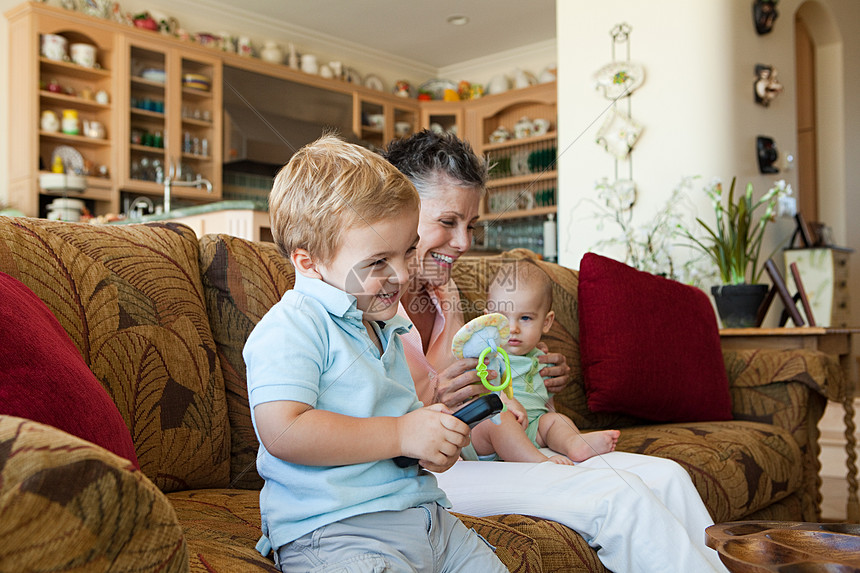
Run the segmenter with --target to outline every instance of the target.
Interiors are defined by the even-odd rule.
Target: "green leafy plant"
[[[614,227],[620,231],[620,235],[603,238],[590,247],[590,251],[622,248],[624,252],[623,262],[637,269],[674,280],[700,286],[707,274],[700,269],[701,257],[677,261],[674,247],[683,235],[679,231],[683,217],[681,210],[692,187],[695,177],[687,176],[675,187],[662,208],[650,215],[646,215],[642,224],[634,224],[633,217],[636,201],[636,193],[634,185],[611,183],[605,178],[595,182],[596,199],[587,198],[582,202],[591,204],[593,210],[588,217],[597,221],[597,230],[602,231],[608,227]]]
[[[710,226],[700,218],[695,218],[706,234],[700,238],[679,224],[680,233],[690,241],[689,247],[701,249],[718,267],[722,284],[744,284],[749,278],[753,284],[758,283],[764,268],[764,260],[759,258],[767,225],[774,217],[780,197],[791,194],[791,186],[780,180],[762,197],[756,202],[753,198],[753,185],[749,182],[744,193],[739,194],[735,201],[735,188],[736,178],[733,178],[724,206],[724,199],[722,183],[716,180],[704,189],[712,203],[716,219],[714,226]],[[755,219],[755,211],[763,207],[764,211],[760,218]]]

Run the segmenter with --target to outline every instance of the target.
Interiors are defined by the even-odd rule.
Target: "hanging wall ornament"
[[[621,211],[630,211],[636,202],[636,185],[633,179],[632,151],[644,128],[632,116],[632,93],[641,86],[644,80],[644,67],[640,64],[630,61],[630,36],[632,29],[627,23],[620,23],[610,30],[612,62],[604,66],[595,73],[596,88],[601,91],[604,97],[612,101],[611,107],[607,111],[607,116],[596,136],[596,142],[615,158],[615,181],[609,185],[618,201],[614,207]],[[626,159],[628,167],[627,178],[619,177],[619,163]],[[626,59],[616,59],[616,48],[619,44],[626,46]],[[627,104],[618,106],[621,99]]]
[[[625,159],[631,152],[642,131],[642,127],[635,120],[613,109],[608,112],[608,116],[598,132],[596,141],[618,160]]]
[[[644,69],[641,64],[627,61],[623,62],[619,61],[608,64],[595,73],[596,89],[602,90],[604,98],[614,100],[628,96],[634,91],[641,86],[644,80]]]
[[[775,21],[778,16],[778,12],[776,8],[779,0],[753,0],[753,18],[756,31],[760,36],[771,32]]]
[[[783,91],[783,87],[778,78],[777,70],[772,65],[756,64],[755,71],[756,78],[754,84],[754,94],[755,102],[767,108],[773,99]]]

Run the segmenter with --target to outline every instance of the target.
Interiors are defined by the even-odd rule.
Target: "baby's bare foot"
[[[561,465],[575,465],[574,462],[569,459],[565,456],[561,455],[553,455],[548,458],[550,462]]]
[[[604,454],[615,450],[620,431],[616,430],[604,430],[580,434],[576,436],[568,453],[570,459],[578,462],[583,461],[597,455]]]

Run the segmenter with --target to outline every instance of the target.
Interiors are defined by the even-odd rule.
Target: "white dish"
[[[359,73],[354,68],[348,67],[344,69],[344,76],[347,82],[360,85],[362,84],[362,79]]]
[[[452,80],[438,79],[431,79],[419,86],[419,92],[423,92],[430,93],[433,100],[444,100],[444,93],[446,89],[457,91],[457,86]]]
[[[601,145],[612,155],[620,160],[625,159],[632,150],[642,131],[642,126],[631,118],[618,112],[613,107],[597,134],[596,142]]]
[[[61,159],[67,174],[83,174],[84,166],[84,161],[82,155],[75,148],[68,146],[58,146],[53,150],[51,165],[55,163],[57,156]]]
[[[147,80],[159,83],[164,83],[166,79],[166,74],[164,69],[152,68],[145,68],[141,73],[141,77]]]
[[[378,76],[374,75],[369,75],[364,78],[364,86],[377,91],[384,91],[384,85],[382,81]]]
[[[606,65],[595,73],[596,89],[602,90],[605,98],[613,100],[628,96],[634,91],[641,86],[644,80],[644,69],[642,65],[634,62],[614,62]]]
[[[42,173],[39,177],[39,185],[43,192],[50,193],[83,192],[86,188],[86,178],[81,175],[58,173]]]

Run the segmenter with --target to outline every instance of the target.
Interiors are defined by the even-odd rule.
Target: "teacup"
[[[542,118],[538,118],[532,121],[533,131],[533,135],[542,135],[548,133],[550,128],[551,123],[548,119]]]

